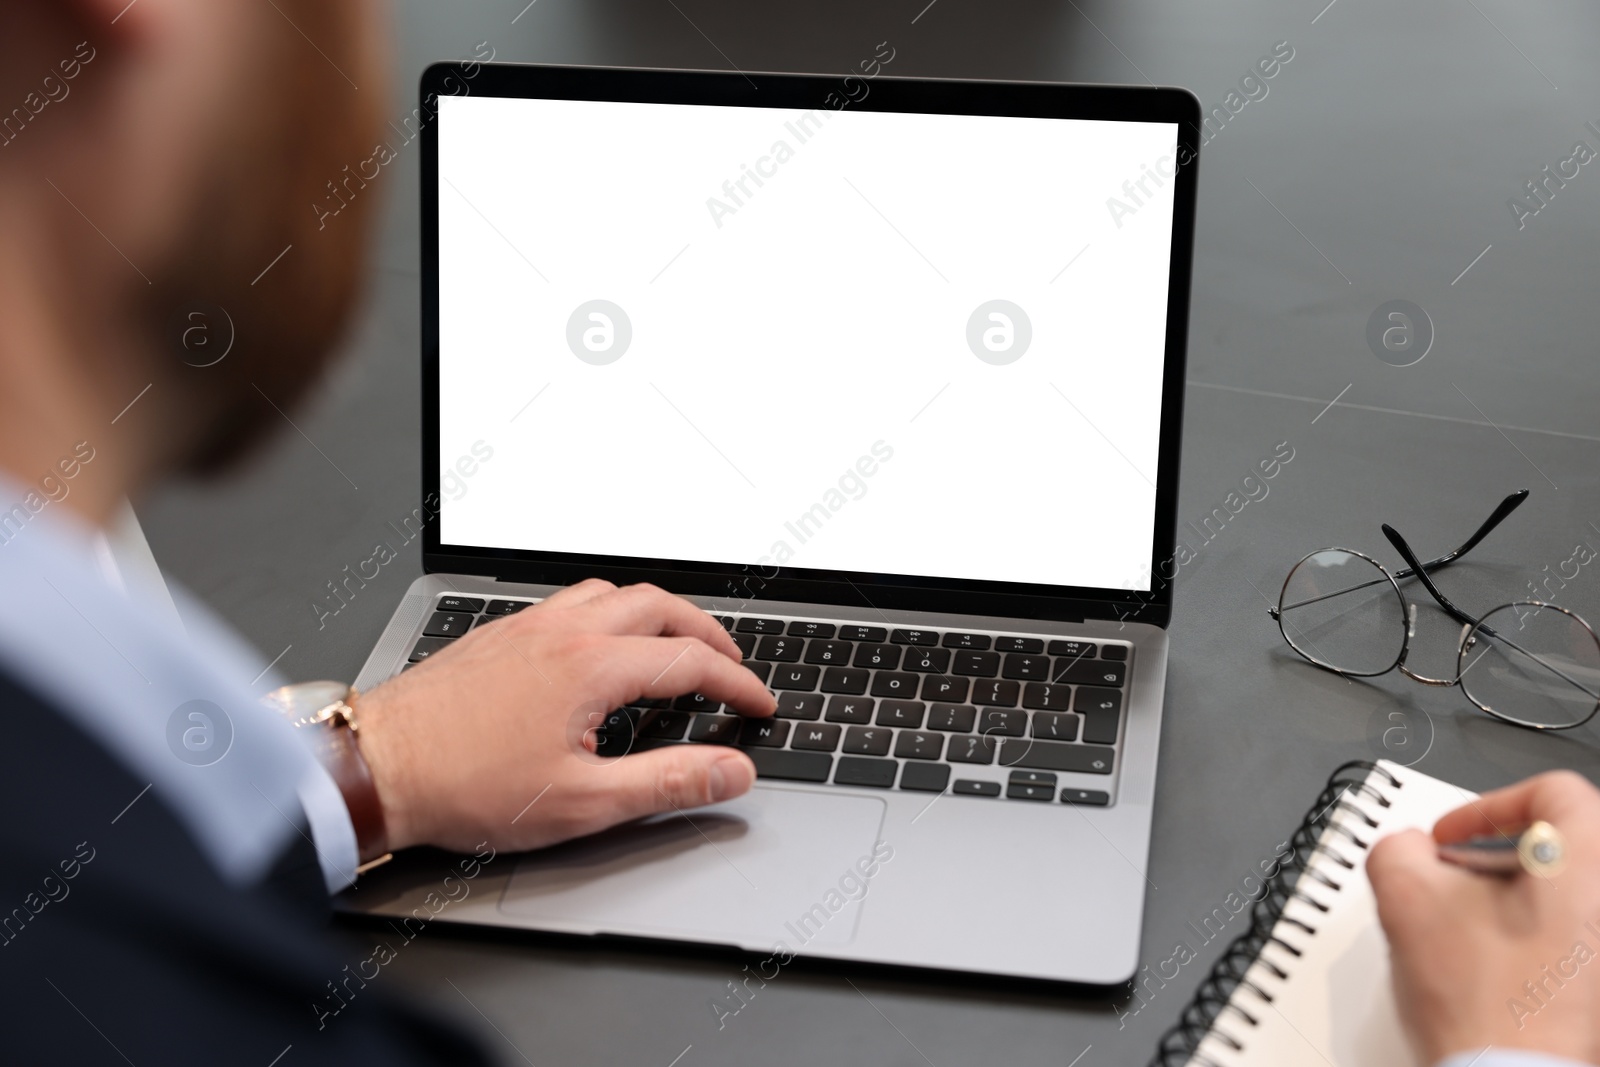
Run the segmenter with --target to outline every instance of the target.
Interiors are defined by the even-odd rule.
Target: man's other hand
[[[1492,1047],[1537,1051],[1600,1064],[1600,791],[1576,773],[1551,772],[1481,797],[1439,820],[1431,837],[1413,829],[1376,842],[1366,866],[1390,946],[1394,985],[1402,1019],[1421,1063],[1432,1065],[1447,1055]],[[1566,838],[1569,856],[1564,870],[1550,878],[1521,873],[1508,877],[1473,873],[1438,859],[1437,845],[1495,833],[1518,834],[1536,819],[1556,826]]]

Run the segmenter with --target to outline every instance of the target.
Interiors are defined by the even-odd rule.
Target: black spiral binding
[[[1207,1060],[1196,1058],[1196,1051],[1209,1033],[1237,1051],[1244,1051],[1244,1039],[1216,1024],[1224,1011],[1232,1011],[1245,1028],[1253,1028],[1260,1022],[1241,1007],[1229,1004],[1235,990],[1247,984],[1262,1000],[1271,1003],[1272,995],[1245,977],[1269,942],[1275,943],[1293,958],[1302,955],[1299,949],[1273,934],[1290,898],[1298,899],[1323,912],[1327,907],[1297,890],[1301,877],[1310,878],[1337,892],[1343,886],[1322,872],[1306,867],[1324,833],[1339,832],[1354,846],[1365,851],[1372,841],[1331,821],[1334,810],[1343,808],[1375,829],[1378,824],[1362,808],[1349,804],[1351,793],[1362,795],[1382,809],[1392,806],[1390,800],[1366,781],[1372,771],[1384,774],[1393,788],[1402,788],[1402,783],[1370,761],[1352,760],[1337,768],[1291,838],[1292,858],[1267,882],[1265,894],[1251,907],[1251,928],[1232,941],[1201,984],[1175,1024],[1162,1035],[1149,1067],[1180,1067],[1192,1063],[1200,1067],[1217,1067]],[[1324,851],[1342,870],[1356,870],[1358,865],[1330,847]],[[1278,979],[1287,979],[1290,973],[1263,959]],[[1316,929],[1296,920],[1289,920],[1311,937]]]

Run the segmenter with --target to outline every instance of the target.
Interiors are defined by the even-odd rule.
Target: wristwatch
[[[353,686],[333,681],[316,681],[285,685],[262,696],[263,703],[287,717],[297,728],[313,728],[318,738],[317,757],[333,778],[346,804],[356,836],[361,865],[357,869],[357,876],[391,859],[381,801],[369,767],[358,745],[359,727],[355,709],[359,695]]]

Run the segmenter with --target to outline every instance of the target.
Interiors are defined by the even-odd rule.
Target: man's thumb
[[[734,798],[748,792],[755,779],[755,767],[747,756],[736,750],[710,745],[674,745],[621,758],[610,773],[622,775],[617,794],[619,821],[677,809],[698,807]]]

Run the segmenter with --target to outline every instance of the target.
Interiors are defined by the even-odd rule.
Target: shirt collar
[[[41,697],[119,760],[169,806],[223,876],[238,884],[255,880],[269,868],[301,821],[296,785],[310,768],[311,754],[295,729],[258,703],[256,693],[277,683],[259,659],[201,604],[178,592],[183,625],[153,606],[159,594],[138,575],[118,575],[99,548],[99,534],[60,503],[0,473],[0,587],[7,601],[0,613],[0,669]],[[108,796],[106,818],[115,823],[139,800]]]

